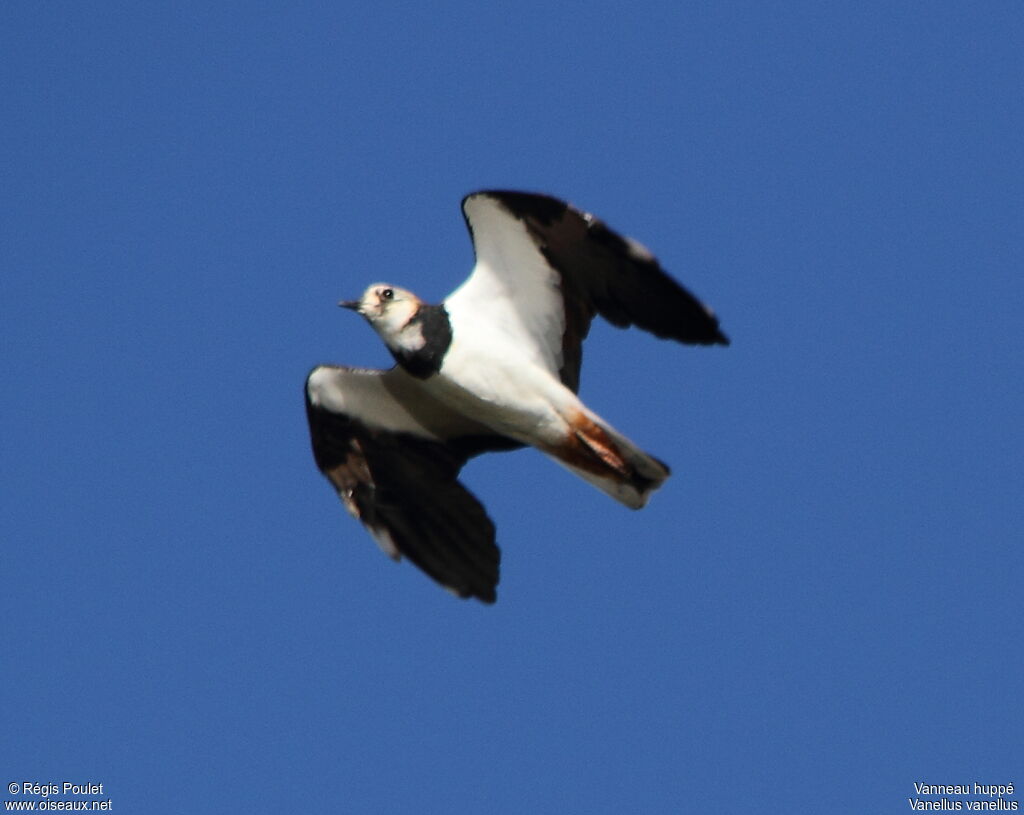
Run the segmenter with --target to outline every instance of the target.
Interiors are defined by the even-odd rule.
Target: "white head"
[[[421,307],[422,301],[410,291],[383,283],[377,283],[370,286],[358,301],[342,301],[338,305],[356,311],[367,319],[370,324],[386,342],[395,340]]]

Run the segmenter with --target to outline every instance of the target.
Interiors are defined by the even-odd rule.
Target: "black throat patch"
[[[423,342],[418,348],[401,347],[397,348],[388,346],[397,363],[415,378],[425,379],[439,371],[452,340],[452,331],[447,311],[443,305],[422,305],[403,330],[403,334],[420,332]]]

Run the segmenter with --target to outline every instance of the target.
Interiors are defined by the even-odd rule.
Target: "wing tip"
[[[447,591],[460,599],[466,600],[471,599],[475,599],[485,605],[495,605],[497,598],[496,587],[492,586],[479,587],[472,589],[459,588],[448,585],[442,585]]]
[[[492,588],[488,590],[479,592],[472,596],[485,605],[494,605],[497,600],[496,590]]]

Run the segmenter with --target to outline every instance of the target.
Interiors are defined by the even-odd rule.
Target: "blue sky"
[[[914,783],[1024,783],[1021,581],[1024,201],[1024,17],[1018,3],[711,3],[175,4],[6,2],[0,12],[0,287],[2,626],[2,782],[98,782],[119,812],[895,812],[908,809]],[[586,350],[581,393],[589,405],[673,467],[673,477],[643,512],[631,513],[532,450],[478,459],[463,474],[497,523],[504,559],[497,606],[454,600],[408,564],[391,564],[346,512],[312,463],[301,397],[304,376],[315,363],[391,364],[370,327],[333,304],[382,278],[439,301],[465,277],[473,257],[457,205],[464,193],[487,186],[539,190],[570,199],[651,248],[674,275],[715,309],[734,344],[727,349],[688,348],[596,324]]]

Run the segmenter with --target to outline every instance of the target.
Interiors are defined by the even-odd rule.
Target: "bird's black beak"
[[[353,301],[343,301],[338,302],[337,306],[344,308],[355,311],[358,311],[361,305],[361,301],[357,300]]]

